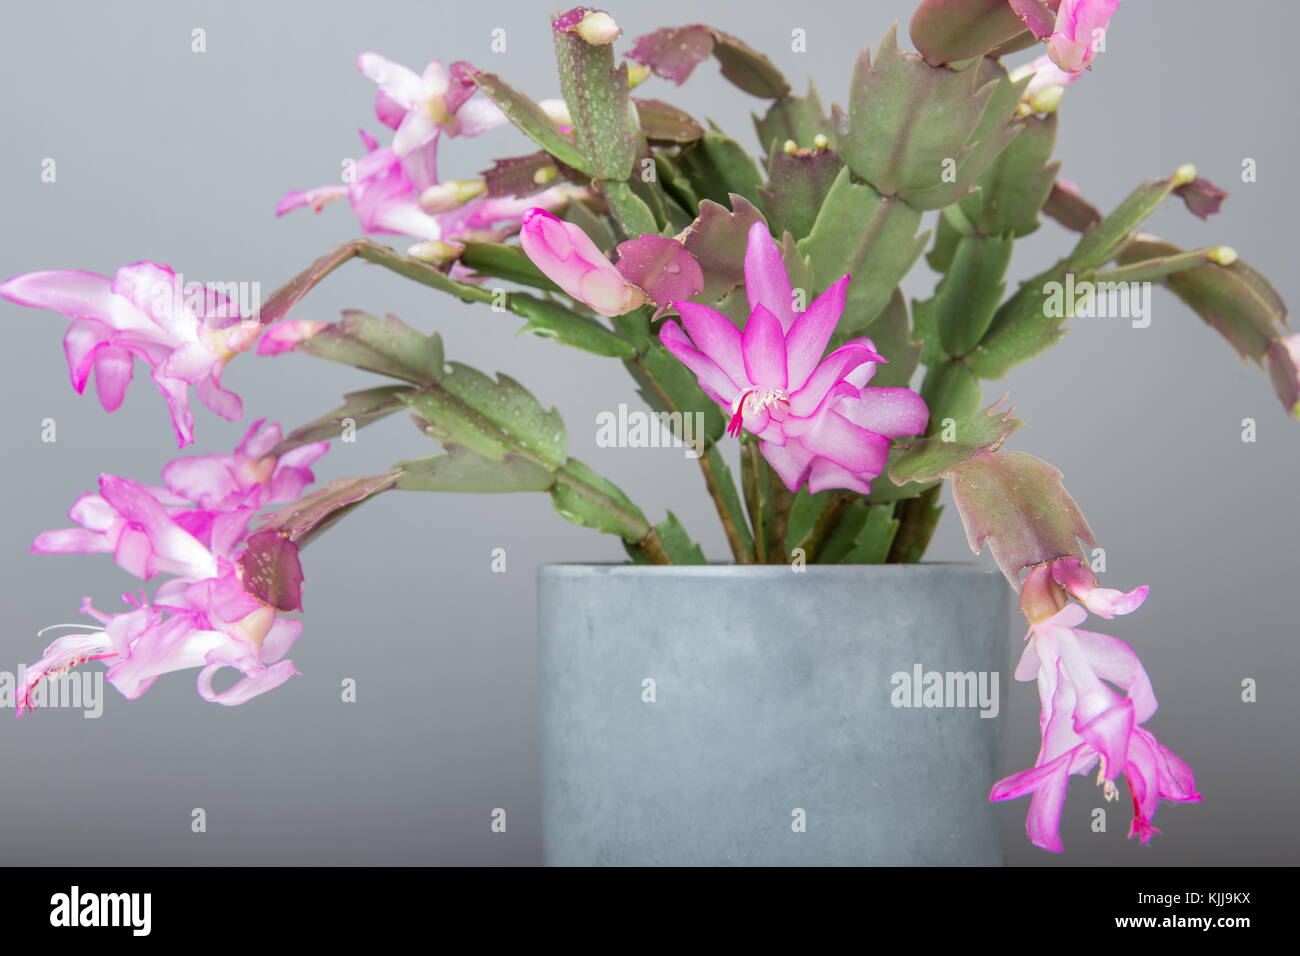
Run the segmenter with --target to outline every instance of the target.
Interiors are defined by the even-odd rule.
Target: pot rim
[[[768,577],[810,574],[822,576],[860,576],[865,574],[940,573],[983,576],[999,574],[997,567],[974,561],[929,561],[920,563],[807,565],[797,572],[793,572],[790,564],[739,564],[718,562],[705,565],[651,565],[620,562],[548,562],[538,566],[538,577],[637,576],[644,575],[702,577]]]

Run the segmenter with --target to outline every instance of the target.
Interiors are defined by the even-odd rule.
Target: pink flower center
[[[755,387],[747,390],[739,396],[733,404],[733,414],[728,426],[728,434],[734,437],[739,436],[745,415],[753,415],[766,410],[773,420],[782,421],[788,416],[790,404],[789,393],[783,388]]]

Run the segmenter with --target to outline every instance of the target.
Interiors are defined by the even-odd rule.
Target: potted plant
[[[769,60],[732,35],[701,24],[655,30],[616,56],[621,30],[607,12],[577,7],[551,21],[563,100],[538,101],[464,61],[415,71],[368,52],[356,64],[377,85],[376,118],[394,132],[389,146],[365,133],[366,152],[338,184],[287,193],[276,212],[347,202],[366,233],[411,237],[404,252],[363,237],[326,253],[266,300],[250,306],[230,290],[185,282],[168,267],[139,261],[109,277],[74,271],[31,272],[0,283],[0,296],[71,318],[64,345],[73,384],[115,411],[140,360],[163,395],[181,448],[195,440],[189,393],[228,420],[243,410],[220,376],[236,355],[297,352],[375,373],[388,381],[347,395],[340,406],[289,432],[259,418],[233,453],[181,457],[164,469],[160,485],[108,474],[70,510],[77,527],[39,535],[38,553],[103,552],[152,587],[117,608],[82,606],[96,622],[55,639],[20,690],[19,713],[39,707],[43,677],[95,660],[125,697],[137,698],[162,674],[196,667],[201,697],[239,706],[296,674],[289,652],[302,629],[302,548],[350,512],[391,491],[547,494],[562,517],[623,540],[629,564],[544,567],[541,588],[545,853],[551,863],[997,863],[1001,857],[990,802],[1029,796],[1028,838],[1059,852],[1058,822],[1071,776],[1093,774],[1106,799],[1132,796],[1131,835],[1149,841],[1158,803],[1200,800],[1191,769],[1151,733],[1156,701],[1143,667],[1127,644],[1082,626],[1138,610],[1148,592],[1100,586],[1089,525],[1051,464],[1004,445],[1022,424],[1000,400],[984,408],[982,385],[1054,345],[1071,318],[1122,305],[1129,291],[1160,282],[1269,375],[1288,413],[1300,412],[1300,338],[1286,333],[1286,307],[1267,281],[1224,246],[1184,250],[1138,230],[1167,198],[1205,219],[1227,195],[1187,165],[1141,185],[1105,215],[1060,177],[1051,153],[1064,89],[1091,70],[1119,0],[922,0],[910,25],[913,54],[892,33],[857,60],[845,107],[825,111],[815,91],[800,96]],[[657,521],[593,467],[568,455],[563,420],[517,380],[448,361],[439,335],[359,311],[328,323],[289,316],[315,285],[355,258],[447,295],[521,318],[527,331],[623,363],[651,413],[640,423],[681,444],[717,509],[731,563],[712,565],[671,510]],[[1043,746],[1030,768],[994,783],[1000,684],[1009,664],[1007,583],[1029,625],[1013,677],[1038,683]],[[723,131],[638,88],[656,78],[680,86],[710,56],[736,87],[768,103],[756,121],[758,159]],[[438,443],[383,472],[310,486],[329,441],[401,411]],[[439,144],[511,124],[534,140],[536,152],[501,159],[477,178],[440,178]],[[1002,573],[923,562],[946,482],[974,552],[989,550]],[[1079,235],[1057,262],[1006,293],[1012,250],[1048,215]],[[908,303],[898,286],[922,255],[941,277],[929,297]],[[1043,41],[1047,52],[1009,70],[1002,59]],[[241,679],[219,691],[213,677],[226,667]]]

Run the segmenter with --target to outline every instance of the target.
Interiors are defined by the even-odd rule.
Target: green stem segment
[[[742,440],[741,453],[742,484],[755,544],[755,559],[759,564],[768,563],[766,542],[764,538],[764,528],[761,486],[761,464],[759,457],[757,442],[752,440]]]

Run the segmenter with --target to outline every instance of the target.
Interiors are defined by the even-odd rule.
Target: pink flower
[[[310,466],[330,449],[327,441],[306,444],[278,456],[270,454],[283,438],[279,424],[260,419],[253,424],[232,454],[191,456],[170,462],[162,471],[164,483],[170,491],[203,509],[221,511],[244,507],[256,509],[271,503],[286,503],[296,500],[315,479]]]
[[[516,231],[522,218],[531,207],[559,208],[568,201],[568,193],[561,187],[554,187],[531,197],[478,197],[447,211],[431,215],[422,208],[419,196],[437,180],[412,179],[394,149],[379,146],[374,138],[363,131],[361,135],[368,153],[355,164],[353,181],[346,185],[316,187],[287,193],[277,205],[275,213],[279,216],[306,205],[318,212],[329,201],[348,198],[364,232],[405,235],[425,240],[449,241],[459,237],[498,241]]]
[[[40,680],[85,662],[101,661],[108,667],[105,676],[127,699],[137,699],[164,673],[199,667],[198,693],[206,700],[233,707],[276,687],[298,673],[291,661],[282,659],[302,631],[301,620],[282,617],[244,592],[233,569],[227,567],[222,576],[171,589],[172,604],[150,604],[142,597],[123,596],[135,609],[114,615],[98,611],[84,598],[82,610],[104,626],[60,637],[48,646],[43,656],[27,673],[27,680],[19,691],[17,713],[20,717],[33,708],[32,690]],[[220,693],[212,688],[215,674],[227,665],[241,671],[243,678]]]
[[[731,413],[729,433],[737,436],[742,428],[760,439],[760,451],[792,492],[806,484],[812,493],[835,487],[868,493],[872,481],[886,466],[891,438],[923,432],[929,412],[920,396],[906,388],[867,388],[877,364],[885,361],[868,338],[855,339],[822,358],[845,306],[849,276],[842,277],[799,314],[794,312],[791,286],[778,247],[761,221],[750,229],[745,261],[745,279],[751,314],[743,332],[724,316],[709,307],[687,302],[675,302],[683,323],[666,322],[659,333],[664,346],[694,373],[703,391]]]
[[[253,424],[233,454],[192,456],[173,461],[162,470],[165,487],[148,487],[118,476],[105,475],[100,478],[100,493],[80,495],[68,513],[78,527],[45,532],[36,537],[31,550],[36,553],[110,553],[121,567],[144,581],[164,572],[190,581],[216,576],[219,561],[232,559],[234,550],[242,542],[254,512],[266,504],[295,501],[315,478],[309,467],[328,450],[328,442],[310,443],[277,457],[270,454],[281,439],[280,427],[263,419]]]
[[[1077,557],[1060,558],[1051,564],[1051,573],[1054,580],[1093,614],[1106,619],[1111,619],[1117,615],[1126,615],[1138,609],[1145,600],[1149,592],[1149,586],[1143,585],[1129,592],[1123,592],[1113,589],[1099,587],[1093,573],[1082,565]]]
[[[1027,76],[1031,78],[1022,93],[1022,100],[1029,102],[1039,93],[1052,87],[1067,87],[1082,76],[1082,72],[1067,72],[1057,67],[1049,56],[1042,55],[1010,72],[1010,79],[1014,82],[1021,80]]]
[[[649,302],[644,292],[625,278],[580,227],[561,220],[543,208],[533,208],[524,214],[520,230],[521,245],[532,262],[548,277],[569,295],[605,316],[616,316],[628,313]]]
[[[1001,780],[993,788],[989,799],[999,801],[1032,794],[1026,830],[1033,844],[1054,852],[1062,852],[1059,823],[1070,775],[1098,770],[1097,781],[1108,801],[1119,797],[1115,782],[1123,774],[1130,788],[1134,810],[1129,836],[1138,836],[1145,844],[1157,831],[1151,822],[1161,798],[1186,803],[1200,801],[1191,769],[1141,725],[1153,715],[1158,706],[1148,677],[1136,655],[1125,643],[1113,637],[1078,629],[1088,615],[1082,605],[1066,602],[1059,585],[1086,596],[1110,615],[1135,610],[1147,596],[1145,586],[1127,594],[1095,587],[1089,572],[1082,572],[1077,559],[1064,559],[1034,568],[1023,583],[1022,605],[1031,621],[1028,642],[1014,676],[1019,680],[1037,680],[1040,695],[1042,744],[1034,767]]]
[[[186,502],[169,495],[165,489],[150,489],[122,477],[103,475],[99,482],[100,493],[80,495],[68,513],[80,527],[44,532],[36,537],[31,551],[42,554],[109,553],[124,570],[145,581],[163,572],[189,580],[197,580],[218,574],[218,558],[227,556],[246,531],[254,509],[243,509],[218,515],[191,510]]]
[[[477,86],[470,77],[468,64],[456,63],[449,70],[435,60],[419,74],[376,53],[366,51],[357,57],[358,70],[378,85],[376,116],[394,131],[393,150],[412,179],[427,186],[438,181],[436,164],[437,142],[440,134],[474,136],[506,123],[507,119],[497,106],[477,91]]]
[[[63,341],[73,387],[80,395],[94,370],[98,397],[106,412],[119,408],[133,374],[134,359],[142,359],[151,369],[153,382],[165,397],[180,448],[193,442],[194,417],[189,407],[189,387],[193,384],[200,400],[219,416],[233,421],[243,415],[240,397],[222,388],[219,379],[230,358],[249,347],[258,336],[257,324],[243,321],[237,306],[221,293],[197,284],[184,284],[171,269],[148,261],[121,267],[112,279],[95,273],[76,271],[45,271],[22,274],[0,284],[0,296],[24,306],[54,310],[73,320]]]
[[[1120,0],[1062,0],[1057,15],[1053,31],[1048,40],[1048,55],[1061,69],[1070,73],[1076,73],[1088,67],[1094,57],[1111,17],[1117,12]]]

